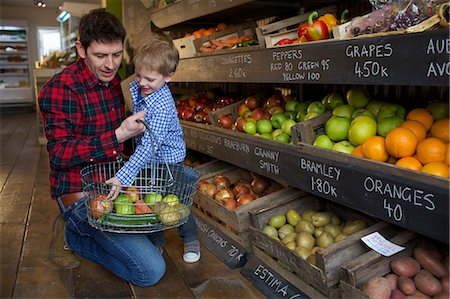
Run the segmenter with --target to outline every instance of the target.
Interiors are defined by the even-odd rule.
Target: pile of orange
[[[362,145],[357,147],[352,153],[353,155],[383,162],[394,163],[395,165],[413,170],[420,171],[445,178],[449,178],[449,165],[450,151],[449,153],[450,122],[448,118],[441,119],[435,121],[429,111],[424,108],[417,108],[410,111],[407,115],[406,121],[399,127],[392,129],[384,138],[380,136],[374,136],[366,140]]]
[[[210,35],[216,32],[218,32],[224,30],[228,28],[228,26],[227,24],[222,22],[223,23],[216,24],[218,25],[214,28],[212,27],[208,29],[202,28],[195,31],[191,33],[187,33],[184,37],[192,36],[196,39]]]

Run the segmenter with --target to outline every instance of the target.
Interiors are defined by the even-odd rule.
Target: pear
[[[316,229],[315,227],[314,233],[314,237],[316,237],[316,238],[320,236],[324,231],[324,227],[317,227]]]
[[[312,234],[314,233],[314,226],[311,222],[304,220],[300,220],[295,227],[296,232],[299,233],[304,231],[309,233]]]
[[[335,225],[339,225],[341,224],[341,220],[337,215],[333,214],[332,215],[331,220],[331,224]]]
[[[337,225],[332,224],[328,224],[324,227],[324,231],[327,232],[334,238],[342,232],[342,229]]]
[[[311,256],[311,250],[307,248],[301,247],[296,247],[294,251],[296,254],[297,255],[303,259],[306,259],[310,254]]]
[[[330,223],[331,221],[331,213],[327,212],[318,212],[311,217],[311,223],[316,227],[322,227]]]
[[[281,241],[284,245],[285,244],[292,242],[294,242],[297,236],[297,233],[293,232],[290,232],[292,233],[288,233],[283,239],[282,237]]]
[[[320,247],[324,248],[329,246],[334,243],[334,239],[329,233],[325,232],[323,232],[316,240],[317,245]]]
[[[282,239],[288,234],[292,232],[295,232],[295,228],[291,225],[290,224],[286,224],[284,225],[278,229],[278,235],[280,239]]]
[[[350,221],[346,223],[342,231],[344,233],[347,235],[350,235],[355,233],[367,227],[367,225],[364,220],[359,219],[355,219],[357,220]]]
[[[290,242],[284,245],[289,249],[293,251],[294,249],[295,251],[296,246],[296,242],[292,241],[294,242]]]
[[[281,227],[286,223],[286,219],[285,215],[281,214],[277,214],[273,216],[269,219],[269,225],[277,229]]]
[[[297,247],[304,247],[310,249],[312,249],[315,245],[315,239],[310,233],[304,232],[302,232],[298,234],[296,240]]]
[[[305,210],[307,211],[303,212],[302,216],[301,216],[303,220],[310,221],[311,223],[312,217],[313,215],[317,213],[317,211],[313,210]]]
[[[264,233],[270,237],[276,237],[278,236],[278,232],[277,229],[271,226],[265,226],[262,231]]]
[[[334,240],[335,243],[340,241],[343,240],[349,236],[343,233],[341,233],[335,237]]]
[[[295,210],[294,209],[290,209],[286,214],[287,222],[293,226],[295,226],[301,218],[300,214]]]

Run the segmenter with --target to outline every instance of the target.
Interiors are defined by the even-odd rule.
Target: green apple
[[[290,111],[295,112],[296,110],[297,105],[301,103],[300,102],[295,100],[288,100],[285,104],[285,111]]]
[[[349,141],[342,141],[335,143],[331,149],[332,150],[337,151],[342,153],[351,154],[352,152],[355,148]]]
[[[280,127],[279,129],[275,129],[272,133],[272,135],[271,133],[273,139],[277,136],[283,133],[284,133],[282,129]]]
[[[273,137],[272,139],[272,134],[270,133],[263,133],[259,135],[261,136],[260,137],[266,138],[267,139],[271,139],[272,141]]]
[[[307,113],[306,110],[304,110],[297,112],[297,114],[295,119],[298,123],[299,122],[303,121]]]
[[[281,134],[276,135],[273,139],[273,140],[284,143],[288,143],[292,140],[290,140],[290,135],[284,132],[279,133]]]
[[[266,119],[261,119],[256,122],[256,128],[257,132],[261,134],[266,133],[271,133],[273,130],[272,124],[270,120]]]
[[[297,113],[293,111],[287,111],[285,112],[284,113],[284,114],[287,118],[292,119],[294,119],[295,121]]]
[[[333,147],[334,143],[327,135],[323,134],[318,136],[317,136],[313,144],[315,146],[327,149],[331,149]]]
[[[381,106],[379,111],[377,115],[377,120],[378,120],[382,118],[396,116],[400,117],[405,120],[407,112],[401,105],[392,103],[387,103],[382,106]]]
[[[371,112],[376,118],[381,107],[382,106],[386,103],[385,102],[377,100],[373,100],[369,102],[365,108]]]
[[[449,118],[449,104],[446,102],[441,101],[437,101],[430,104],[426,106],[426,109],[432,114],[434,121],[441,120],[439,119]]]
[[[162,200],[163,203],[165,203],[170,206],[174,206],[179,203],[180,203],[180,201],[177,195],[173,194],[167,194]]]
[[[307,109],[310,103],[311,102],[299,102],[299,103],[296,107],[296,108],[295,112],[304,111],[306,112]]]
[[[286,119],[282,124],[282,126],[281,128],[283,131],[284,132],[290,136],[291,136],[291,127],[297,124],[295,120],[290,119]]]
[[[256,122],[248,121],[244,124],[243,129],[243,131],[248,134],[254,135],[257,131],[256,126]]]
[[[385,117],[377,120],[377,135],[384,137],[393,129],[400,126],[404,121],[404,119],[398,116],[394,116],[390,117]]]
[[[353,119],[361,115],[365,115],[370,117],[374,119],[376,119],[376,118],[372,112],[364,108],[359,108],[354,111],[352,115],[352,119]]]
[[[352,145],[357,146],[365,142],[364,141],[373,136],[376,135],[377,129],[377,125],[376,121],[372,118],[368,116],[359,116],[353,120],[351,122],[348,134],[348,139]]]
[[[367,92],[363,87],[358,86],[352,88],[347,92],[346,97],[348,104],[354,108],[357,109],[366,107],[370,100],[369,96]]]
[[[144,198],[144,202],[148,204],[147,205],[151,206],[158,202],[161,202],[162,200],[163,199],[161,194],[157,193],[148,193]]]
[[[252,117],[247,117],[249,118],[245,118],[246,122],[252,122],[256,124],[256,119],[255,119]]]
[[[345,104],[345,101],[343,95],[335,92],[328,95],[322,100],[322,103],[325,104],[326,110],[331,111],[335,109],[337,107]]]
[[[332,114],[336,116],[342,117],[346,117],[350,119],[352,118],[352,115],[355,109],[351,106],[346,104],[339,106],[334,109],[333,108]]]
[[[320,113],[313,111],[309,112],[305,115],[305,116],[303,120],[305,121],[316,117],[320,115]]]
[[[314,101],[309,104],[307,109],[307,113],[312,112],[316,112],[320,114],[324,113],[326,110],[325,105],[323,104],[319,101]]]
[[[277,129],[281,128],[282,123],[287,119],[288,119],[286,115],[283,113],[277,113],[273,115],[272,114],[271,121],[273,128]]]
[[[325,132],[328,137],[333,141],[337,142],[339,141],[346,140],[348,136],[348,132],[350,127],[351,120],[350,119],[346,117],[333,116],[326,122],[325,127]]]

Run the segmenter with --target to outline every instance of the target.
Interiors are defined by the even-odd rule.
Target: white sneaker
[[[201,255],[200,250],[200,243],[197,239],[193,241],[185,243],[184,247],[184,251],[183,260],[187,263],[194,263],[198,261],[199,261]]]

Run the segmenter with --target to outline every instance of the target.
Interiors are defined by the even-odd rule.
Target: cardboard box
[[[180,38],[178,39],[174,39],[173,42],[175,46],[178,50],[180,57],[180,59],[194,57],[196,50],[194,43],[195,38],[193,36],[189,36],[189,37]]]

